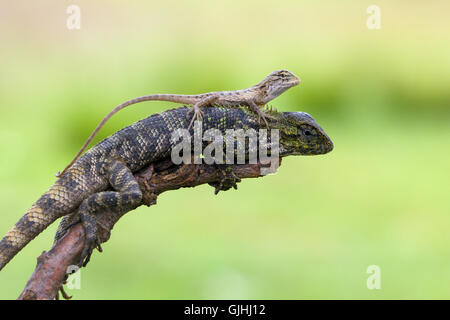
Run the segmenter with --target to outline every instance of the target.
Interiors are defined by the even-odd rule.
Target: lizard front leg
[[[119,160],[115,160],[108,163],[105,170],[110,184],[115,191],[109,191],[96,193],[83,201],[79,208],[78,214],[85,229],[86,236],[85,245],[81,256],[80,265],[85,266],[89,261],[91,255],[94,248],[99,246],[97,221],[95,215],[98,211],[108,209],[117,209],[122,213],[132,210],[141,204],[142,198],[142,193],[138,183],[135,179],[131,171],[124,163]]]
[[[246,101],[246,102],[251,110],[256,114],[258,115],[258,123],[260,123],[261,119],[265,122],[267,128],[269,128],[269,126],[267,120],[268,119],[272,119],[276,120],[275,118],[269,115],[265,112],[261,110],[260,106],[259,106],[252,100],[251,100]]]
[[[195,120],[202,121],[203,115],[203,111],[202,113],[201,108],[212,104],[218,101],[220,97],[220,96],[215,94],[213,95],[208,96],[194,104],[191,110],[189,110],[188,114],[194,112],[194,114],[188,128],[188,130],[191,128]]]

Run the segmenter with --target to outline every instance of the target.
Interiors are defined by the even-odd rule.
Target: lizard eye
[[[312,128],[305,128],[302,130],[302,134],[307,137],[311,137],[316,135],[316,131]]]

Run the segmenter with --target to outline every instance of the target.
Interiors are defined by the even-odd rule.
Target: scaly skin
[[[142,194],[138,184],[132,174],[151,163],[169,157],[174,143],[171,139],[171,133],[178,128],[187,128],[190,121],[189,108],[183,107],[156,114],[135,123],[117,132],[99,143],[86,152],[68,171],[61,176],[49,190],[40,197],[0,242],[0,270],[29,242],[59,217],[68,215],[77,210],[86,231],[86,243],[81,262],[86,263],[97,242],[97,231],[95,213],[100,210],[108,208],[118,208],[124,211],[128,211],[140,205],[142,200]],[[333,143],[310,115],[300,112],[271,112],[270,129],[280,129],[280,156],[325,154],[333,149]],[[203,109],[203,131],[212,128],[218,128],[224,135],[226,129],[255,129],[266,128],[259,123],[257,116],[246,107],[227,108],[223,107],[208,107]],[[111,188],[115,191],[105,191]]]
[[[140,102],[149,101],[166,101],[185,104],[193,106],[194,115],[190,123],[190,127],[195,119],[201,120],[202,114],[199,108],[216,105],[231,107],[241,106],[245,105],[250,107],[250,109],[258,115],[258,119],[263,119],[267,125],[267,115],[260,110],[269,102],[277,97],[290,88],[300,84],[300,79],[288,70],[276,70],[270,74],[259,83],[249,88],[240,90],[211,92],[197,95],[165,94],[156,94],[143,96],[128,100],[114,108],[100,123],[89,137],[73,159],[60,174],[59,171],[56,176],[58,177],[65,173],[78,159],[104,124],[117,112],[129,106]]]

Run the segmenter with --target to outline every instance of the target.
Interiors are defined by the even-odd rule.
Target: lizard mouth
[[[301,81],[300,78],[296,78],[290,81],[286,84],[286,87],[291,87],[299,85]]]
[[[322,150],[321,154],[325,154],[331,152],[334,148],[334,146],[331,140],[329,138],[326,142],[325,146],[323,146],[321,152]]]
[[[330,152],[334,149],[334,145],[332,141],[330,139],[328,142],[328,147],[326,151],[326,152]]]

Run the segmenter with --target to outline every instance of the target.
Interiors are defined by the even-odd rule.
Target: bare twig
[[[48,253],[44,251],[37,259],[37,265],[24,290],[18,299],[25,300],[55,299],[66,277],[66,273],[69,267],[79,262],[85,239],[85,232],[81,224],[76,224],[68,230],[65,236],[58,240]],[[175,165],[169,160],[164,160],[153,164],[135,174],[143,192],[143,204],[149,206],[155,204],[158,195],[165,191],[178,189],[184,187],[193,187],[206,183],[216,183],[222,178],[222,172],[215,166],[203,164],[191,164]],[[106,242],[115,223],[120,219],[121,215],[113,210],[105,210],[97,214],[98,220],[102,233],[100,237],[101,242]],[[255,178],[261,176],[260,169],[265,165],[259,164],[231,165],[233,173],[240,178]]]

